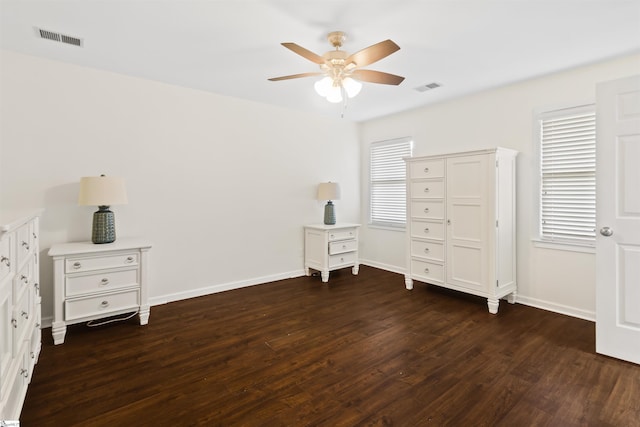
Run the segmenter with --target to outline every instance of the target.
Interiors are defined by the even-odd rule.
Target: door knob
[[[613,234],[613,230],[609,227],[604,227],[600,229],[600,234],[607,237],[611,236]]]

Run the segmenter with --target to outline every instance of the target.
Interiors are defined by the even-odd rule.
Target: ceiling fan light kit
[[[317,93],[332,103],[338,103],[358,95],[362,87],[362,82],[393,85],[398,85],[403,81],[404,77],[382,72],[370,70],[364,70],[360,68],[371,64],[397,51],[401,48],[389,39],[361,50],[351,55],[340,49],[346,38],[346,33],[339,31],[335,31],[328,34],[328,40],[335,50],[326,52],[322,57],[294,43],[281,43],[287,48],[320,66],[321,72],[304,73],[268,79],[271,81],[275,81],[314,76],[323,76],[323,78],[315,83],[314,87]]]

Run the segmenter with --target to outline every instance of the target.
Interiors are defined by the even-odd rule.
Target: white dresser
[[[406,159],[407,175],[407,270],[405,277],[406,289],[412,289],[414,280],[437,285],[487,298],[489,313],[498,313],[499,299],[508,295],[511,303],[515,302],[516,286],[515,181],[515,161],[517,152],[507,149],[495,149]]]
[[[27,214],[8,214],[0,211],[0,298],[0,420],[18,420],[30,381],[41,350],[41,303],[39,279],[39,220],[42,210]]]
[[[147,271],[151,246],[146,240],[133,238],[119,238],[115,242],[106,244],[95,244],[88,242],[65,243],[53,245],[47,253],[54,259],[54,319],[52,325],[53,344],[63,344],[65,337],[67,325],[84,322],[138,311],[140,325],[147,325],[150,312],[148,300],[148,275]]]
[[[308,277],[311,274],[310,269],[321,271],[322,282],[328,282],[329,278],[329,272],[335,270],[348,267],[352,267],[352,274],[357,275],[359,270],[358,253],[358,230],[361,224],[355,224],[346,223],[333,225],[317,224],[305,226],[305,244],[304,261],[305,273]]]

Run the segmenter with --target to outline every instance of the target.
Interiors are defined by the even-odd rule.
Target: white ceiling
[[[343,49],[351,53],[390,37],[402,50],[366,68],[406,76],[400,87],[365,83],[360,95],[350,100],[343,118],[348,120],[361,121],[621,55],[640,51],[640,0],[218,0],[0,0],[1,48],[27,54],[308,112],[340,117],[342,106],[329,103],[313,91],[314,78],[270,82],[266,78],[318,70],[317,65],[282,47],[280,42],[294,42],[318,54],[331,49],[325,37],[329,31],[342,30],[349,35]],[[36,35],[35,26],[83,39],[82,48],[41,39]],[[419,93],[415,88],[433,82],[441,83],[441,88]]]

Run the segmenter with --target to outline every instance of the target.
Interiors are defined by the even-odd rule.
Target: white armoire
[[[516,151],[502,148],[433,156],[407,158],[407,268],[405,276],[406,289],[413,289],[413,281],[432,284],[487,298],[489,313],[497,314],[500,300],[506,296],[511,304],[515,302],[516,288],[515,167]]]

